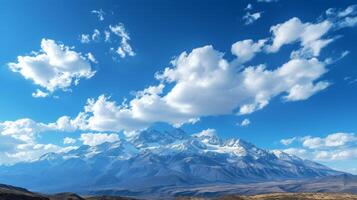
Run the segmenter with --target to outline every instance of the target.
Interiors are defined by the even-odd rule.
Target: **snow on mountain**
[[[198,184],[205,184],[234,183],[277,180],[321,177],[340,174],[340,173],[317,163],[299,158],[280,151],[268,151],[257,147],[252,144],[240,139],[221,140],[214,132],[202,132],[198,134],[189,135],[179,129],[168,132],[162,132],[154,130],[148,130],[134,136],[111,143],[104,143],[97,146],[90,146],[84,145],[68,152],[46,154],[36,161],[29,163],[21,163],[11,166],[0,166],[0,182],[17,185],[35,190],[49,192],[65,191],[82,192],[89,191],[93,189],[124,189],[128,190],[140,188],[153,188],[177,185],[184,186]]]

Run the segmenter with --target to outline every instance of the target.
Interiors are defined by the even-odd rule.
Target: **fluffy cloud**
[[[8,121],[0,122],[0,131],[1,135],[5,136],[9,136],[17,140],[21,141],[25,143],[33,143],[35,137],[37,133],[45,131],[49,129],[46,124],[40,123],[38,123],[30,119],[24,118],[26,119],[21,119],[14,121]]]
[[[339,29],[349,27],[353,27],[357,25],[357,5],[350,5],[352,6],[348,6],[345,10],[337,10],[333,8],[326,10],[326,14],[329,19],[330,20],[334,22],[334,24],[335,28]]]
[[[84,78],[89,79],[96,73],[92,70],[90,61],[80,53],[74,51],[70,48],[61,44],[56,43],[54,40],[46,39],[42,39],[41,44],[41,51],[35,53],[31,56],[18,56],[18,60],[17,63],[9,63],[8,65],[13,72],[19,73],[26,79],[33,81],[33,83],[46,89],[47,91],[52,92],[58,89],[67,90],[70,86],[78,84],[80,79]],[[40,95],[37,91],[34,96],[38,96]]]
[[[157,122],[163,122],[178,126],[187,123],[196,123],[200,117],[232,114],[237,112],[242,115],[251,113],[263,108],[274,98],[281,97],[285,101],[294,101],[305,100],[320,91],[328,87],[329,83],[323,79],[323,75],[329,70],[326,68],[327,62],[322,62],[317,58],[321,49],[329,39],[321,39],[331,30],[330,22],[326,20],[319,23],[303,23],[296,17],[285,22],[272,27],[272,37],[256,41],[249,39],[233,43],[231,51],[235,58],[228,60],[223,53],[209,45],[194,49],[190,52],[184,52],[171,61],[171,65],[160,72],[157,72],[155,78],[160,82],[137,92],[134,97],[128,102],[117,103],[108,96],[102,95],[97,98],[90,98],[83,110],[74,119],[67,116],[60,117],[57,121],[49,124],[37,123],[29,119],[10,121],[0,123],[1,137],[6,137],[8,142],[17,142],[15,150],[11,150],[13,159],[18,155],[24,155],[24,149],[34,153],[34,149],[61,151],[64,148],[49,144],[41,144],[37,146],[36,137],[38,133],[48,131],[60,131],[113,132],[124,131],[129,132],[144,129]],[[30,56],[19,57],[18,63],[9,63],[10,68],[51,92],[57,89],[66,89],[81,78],[90,78],[94,73],[91,68],[88,60],[96,60],[88,55],[88,59],[66,46],[57,44],[52,40],[43,39],[42,51]],[[280,66],[269,66],[265,65],[249,66],[243,65],[259,53],[276,53],[283,45],[300,41],[301,46],[292,57]],[[122,24],[116,26],[110,26],[110,30],[105,32],[105,41],[111,41],[111,34],[119,36],[120,46],[117,51],[121,57],[136,55],[129,44],[130,39]],[[92,145],[119,140],[117,134],[95,133],[81,134],[80,140],[85,144]],[[307,153],[312,149],[305,146],[319,145],[323,144],[327,147],[341,147],[346,145],[338,145],[341,139],[334,141],[332,136],[328,138],[312,139],[294,152]],[[301,56],[303,51],[311,51],[310,56]],[[339,149],[341,155],[349,149]],[[321,153],[319,157],[328,157]]]
[[[300,147],[296,148],[287,148],[282,151],[305,158],[320,161],[330,162],[341,161],[352,160],[357,158],[357,146],[356,142],[357,140],[357,136],[353,133],[341,133],[336,133],[330,134],[325,137],[317,137],[305,136],[305,137],[282,139],[281,142],[285,145],[291,145],[292,141],[296,141]]]
[[[233,44],[230,52],[237,57],[230,61],[223,57],[224,53],[217,51],[210,45],[194,49],[190,53],[184,52],[171,61],[172,66],[166,68],[161,72],[156,73],[156,77],[161,84],[151,86],[137,93],[131,101],[119,104],[104,95],[96,99],[90,99],[85,108],[76,119],[80,119],[81,126],[84,130],[107,131],[133,131],[146,128],[155,122],[165,122],[177,126],[187,123],[195,123],[201,117],[231,114],[238,110],[240,115],[249,114],[265,107],[274,97],[281,96],[284,101],[296,101],[305,100],[322,90],[326,89],[330,85],[328,81],[321,80],[322,76],[327,72],[326,63],[319,61],[316,57],[324,45],[318,45],[328,40],[321,39],[330,29],[331,23],[326,20],[320,23],[302,23],[298,18],[293,18],[285,22],[272,27],[272,44],[268,44],[269,39],[262,39],[255,42],[250,39],[239,41]],[[284,45],[289,44],[299,40],[302,46],[298,51],[302,52],[309,48],[312,52],[311,57],[295,56],[281,66],[269,69],[264,65],[243,67],[243,64],[252,59],[258,52],[276,52]],[[124,39],[128,37],[123,26],[111,26],[111,31]]]
[[[84,133],[86,134],[81,134],[80,140],[82,141],[84,145],[95,146],[102,144],[106,142],[112,142],[119,141],[119,136],[116,134],[95,133]]]
[[[327,71],[324,64],[316,59],[293,59],[273,70],[269,70],[261,65],[248,67],[238,72],[234,61],[230,62],[223,58],[223,53],[216,51],[211,45],[195,49],[190,53],[184,52],[172,62],[173,67],[168,67],[162,72],[156,74],[156,78],[160,80],[161,84],[149,87],[136,93],[135,98],[130,101],[119,104],[103,95],[96,99],[89,99],[84,111],[77,117],[78,121],[83,122],[86,130],[107,131],[132,131],[146,128],[156,122],[164,122],[174,125],[181,125],[185,123],[195,123],[199,117],[232,114],[238,108],[240,114],[248,114],[260,109],[267,105],[271,99],[282,94],[285,100],[295,101],[306,99],[319,90],[315,89],[309,92],[296,90],[297,86],[306,88],[310,85],[317,85],[321,82],[314,83]],[[165,85],[172,85],[171,89],[164,93]]]
[[[43,132],[56,130],[53,127],[47,124],[41,123],[36,122],[30,119],[21,119],[14,121],[8,121],[0,122],[0,164],[10,164],[15,163],[21,161],[31,161],[37,159],[44,154],[50,152],[59,152],[65,150],[64,148],[53,144],[42,144],[37,142],[38,135]]]
[[[232,54],[237,56],[239,58],[235,60],[240,64],[248,61],[252,59],[256,54],[257,53],[262,51],[264,46],[266,42],[266,40],[262,39],[255,43],[253,40],[249,39],[241,41],[239,41],[233,44],[231,48],[231,50]]]
[[[116,35],[120,38],[120,46],[117,48],[116,53],[122,58],[126,57],[127,56],[134,56],[135,54],[130,44],[129,45],[130,38],[128,33],[125,28],[123,24],[120,23],[120,24],[112,26],[113,25],[109,26],[109,27],[112,33]]]
[[[356,136],[352,133],[333,133],[335,134],[331,134],[324,138],[318,137],[306,137],[302,139],[303,141],[303,146],[309,148],[313,149],[317,148],[330,147],[337,147],[346,145],[348,143],[357,141],[357,136]]]
[[[300,50],[293,52],[293,56],[314,56],[318,56],[322,48],[324,47],[333,41],[333,39],[321,39],[331,28],[332,24],[328,19],[316,24],[310,23],[303,23],[297,18],[295,17],[285,22],[271,27],[271,31],[273,35],[273,41],[272,45],[267,47],[267,52],[277,52],[282,46],[286,44],[290,44],[294,42],[299,41],[302,47]]]

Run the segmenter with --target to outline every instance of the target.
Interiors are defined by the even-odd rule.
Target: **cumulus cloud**
[[[114,142],[119,141],[119,136],[116,134],[97,133],[84,133],[86,134],[81,134],[80,140],[82,141],[84,145],[95,146],[102,144],[106,142]]]
[[[101,22],[102,20],[103,22],[104,18],[105,12],[101,9],[97,10],[92,10],[91,13],[95,14]]]
[[[255,41],[250,39],[239,41],[233,44],[231,49],[234,59],[227,59],[224,53],[217,50],[211,45],[196,48],[189,52],[183,52],[171,61],[171,65],[155,75],[158,83],[145,88],[137,92],[131,100],[118,103],[106,95],[102,95],[97,98],[89,98],[83,111],[73,118],[66,116],[60,117],[57,121],[49,124],[37,123],[27,119],[9,122],[0,122],[1,136],[11,137],[21,143],[36,145],[36,135],[47,130],[58,131],[68,131],[103,132],[82,134],[80,141],[89,145],[96,145],[103,141],[115,141],[119,137],[104,132],[135,131],[147,128],[154,123],[163,122],[178,126],[188,123],[195,123],[202,117],[208,116],[227,115],[237,113],[241,115],[249,114],[267,106],[272,99],[279,97],[284,101],[296,101],[305,100],[329,86],[329,82],[323,79],[323,75],[328,71],[327,62],[318,60],[319,52],[325,45],[319,45],[329,39],[322,39],[331,29],[328,21],[323,21],[319,23],[303,23],[297,17],[272,27],[272,37]],[[25,75],[39,85],[45,88],[50,92],[56,89],[66,89],[81,78],[89,78],[95,73],[91,70],[88,59],[94,61],[88,54],[86,58],[69,48],[49,40],[43,40],[43,50],[34,55],[19,59],[18,63],[9,63],[10,67]],[[269,66],[265,64],[250,66],[244,66],[259,53],[276,53],[282,46],[300,41],[301,46],[296,52],[309,48],[310,56],[293,56],[289,58],[281,66]],[[111,34],[119,36],[120,44],[118,54],[124,56],[135,55],[128,42],[130,38],[122,25],[109,27],[108,42]],[[306,146],[325,144],[323,148],[334,147],[342,148],[347,145],[339,145],[330,138],[328,143],[326,138],[315,139],[311,137],[312,143],[303,145],[295,151],[302,153],[306,153],[321,147],[311,148]],[[34,71],[33,65],[39,66],[40,70]],[[42,144],[42,149],[52,149],[47,147]],[[42,78],[43,73],[48,76]],[[63,79],[68,80],[65,85]]]
[[[303,23],[297,18],[293,18],[285,22],[271,27],[272,37],[255,41],[250,39],[239,41],[233,44],[230,52],[237,57],[231,60],[224,59],[224,53],[217,50],[210,45],[194,49],[190,52],[184,52],[171,61],[171,65],[155,75],[160,84],[150,86],[136,93],[135,97],[128,102],[117,103],[103,94],[97,99],[90,98],[83,112],[80,113],[81,117],[77,116],[85,130],[108,131],[132,131],[144,129],[157,122],[163,122],[178,126],[187,123],[195,123],[201,117],[231,114],[237,112],[241,115],[249,114],[267,106],[272,99],[279,96],[285,101],[298,101],[305,100],[328,87],[331,83],[321,79],[328,70],[325,66],[329,63],[320,61],[317,57],[323,45],[319,45],[330,40],[321,38],[331,30],[331,22],[325,20],[319,23]],[[276,67],[263,65],[249,66],[242,65],[254,58],[259,53],[275,53],[283,46],[297,41],[301,42],[301,47],[297,52],[303,52],[307,49],[312,51],[310,56],[292,56],[286,63]],[[115,27],[111,25],[111,32],[124,38],[128,38],[122,26]]]
[[[8,121],[0,122],[0,164],[10,164],[15,163],[21,161],[32,161],[38,158],[44,154],[50,152],[58,152],[63,150],[63,148],[57,145],[51,144],[44,144],[38,143],[37,139],[39,134],[43,132],[50,131],[54,130],[53,127],[43,123],[39,123],[34,121],[30,119],[25,118],[14,121]]]
[[[171,62],[173,66],[167,68],[163,71],[156,74],[156,78],[162,82],[158,85],[149,87],[136,93],[135,97],[130,101],[119,104],[102,94],[98,99],[89,99],[84,111],[80,113],[81,117],[77,117],[78,121],[83,122],[87,130],[106,131],[130,131],[143,129],[157,122],[164,122],[174,125],[181,125],[185,123],[194,123],[201,117],[231,114],[238,109],[240,114],[249,114],[266,106],[272,98],[281,95],[286,99],[293,101],[304,100],[318,91],[314,90],[307,94],[305,90],[300,92],[294,89],[298,86],[307,88],[311,85],[319,84],[320,82],[315,83],[326,71],[325,64],[315,59],[293,59],[273,70],[269,70],[263,65],[248,67],[237,73],[237,66],[223,58],[223,54],[210,46],[194,49],[190,54],[185,52]],[[171,89],[164,93],[165,85],[172,85]]]
[[[239,58],[235,60],[240,64],[243,63],[244,63],[252,59],[257,53],[262,51],[266,41],[265,39],[259,40],[259,41],[255,43],[253,40],[249,39],[245,40],[239,41],[232,45],[231,50],[232,54],[237,56]]]
[[[41,44],[41,51],[37,52],[30,56],[18,56],[17,63],[9,63],[8,66],[14,72],[20,73],[24,78],[30,80],[35,84],[44,88],[49,92],[52,92],[59,89],[64,90],[68,90],[73,85],[77,85],[82,78],[90,79],[96,72],[92,70],[90,61],[80,53],[76,52],[70,48],[61,44],[56,43],[54,40],[46,39],[42,39]],[[34,96],[39,96],[41,93],[36,92]]]
[[[300,146],[297,148],[289,148],[282,150],[285,152],[302,157],[308,159],[319,161],[332,162],[337,161],[352,160],[357,158],[357,136],[353,133],[346,133],[341,132],[337,133],[330,134],[325,137],[314,137],[310,136],[298,137],[283,139],[280,141],[285,145],[290,145],[294,140]]]
[[[25,143],[30,143],[34,142],[34,139],[37,133],[49,130],[46,124],[40,123],[38,123],[30,119],[26,118],[22,119],[21,119],[14,121],[8,121],[0,122],[0,131],[1,135],[8,136],[9,136],[17,140],[21,141]]]
[[[330,147],[337,147],[346,145],[348,143],[357,141],[357,136],[356,136],[352,133],[333,133],[335,134],[331,134],[324,138],[318,137],[306,137],[302,139],[303,141],[303,146],[309,148],[313,149],[317,148]]]
[[[299,41],[302,48],[292,53],[294,57],[300,56],[307,57],[315,56],[319,56],[321,49],[333,41],[335,39],[322,39],[323,36],[331,29],[332,25],[331,21],[325,20],[317,24],[311,23],[304,23],[298,18],[294,17],[286,22],[272,26],[270,30],[273,35],[272,41],[273,39],[272,45],[268,46],[267,49],[268,52],[277,52],[284,45]]]

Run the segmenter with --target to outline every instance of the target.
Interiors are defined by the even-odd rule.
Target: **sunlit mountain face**
[[[0,101],[0,183],[11,190],[19,186],[37,192],[76,192],[82,195],[118,195],[134,197],[170,198],[176,196],[213,196],[231,194],[252,194],[276,192],[355,192],[357,168],[357,137],[356,132],[357,72],[355,55],[357,51],[357,3],[352,0],[312,0],[308,2],[297,0],[228,0],[186,1],[142,0],[128,1],[71,0],[55,1],[2,0],[0,8],[0,82],[2,94]],[[335,180],[333,184],[326,183]]]

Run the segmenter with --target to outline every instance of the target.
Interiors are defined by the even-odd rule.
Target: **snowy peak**
[[[166,145],[174,142],[178,140],[182,140],[188,137],[185,132],[180,129],[174,129],[174,130],[170,132],[168,131],[162,132],[155,130],[149,130],[143,131],[133,136],[128,138],[128,141],[132,143],[138,147],[147,147],[153,145]]]
[[[214,130],[210,129],[208,129],[196,134],[191,135],[193,136],[191,137],[196,138],[200,140],[204,143],[214,145],[219,145],[221,144],[221,140],[220,139]]]
[[[0,171],[0,177],[14,178],[13,184],[24,186],[33,189],[44,189],[44,184],[56,191],[65,190],[69,183],[73,185],[80,185],[85,188],[132,188],[159,187],[177,185],[185,186],[194,184],[233,183],[256,181],[265,181],[322,177],[330,175],[337,175],[341,173],[314,162],[298,158],[280,151],[267,151],[241,139],[222,139],[214,132],[208,131],[197,134],[189,135],[179,129],[162,132],[155,130],[144,131],[134,136],[111,143],[105,143],[95,146],[88,146],[84,145],[74,150],[57,154],[51,153],[44,155],[37,161],[30,163],[24,163],[6,167]],[[65,188],[53,188],[52,182]],[[33,183],[33,178],[37,179],[36,183]]]

